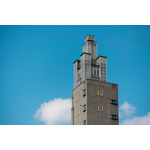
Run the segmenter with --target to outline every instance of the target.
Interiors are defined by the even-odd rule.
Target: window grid
[[[113,104],[117,105],[117,100],[113,99],[111,99],[111,104]]]
[[[111,119],[117,120],[118,119],[117,115],[111,114]]]

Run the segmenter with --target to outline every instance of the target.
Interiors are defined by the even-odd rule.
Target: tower
[[[107,80],[107,57],[101,56],[97,57],[97,44],[95,41],[95,37],[91,35],[87,35],[85,38],[85,42],[83,45],[83,52],[80,56],[82,60],[77,60],[73,63],[74,65],[74,89],[72,93],[72,100],[71,117],[72,125],[118,125],[119,121],[118,114],[118,85],[113,83],[108,83]]]

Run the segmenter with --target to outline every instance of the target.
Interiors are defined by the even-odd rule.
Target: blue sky
[[[136,119],[141,119],[145,116],[149,118],[147,114],[150,112],[150,99],[149,101],[150,94],[149,90],[150,80],[150,58],[149,60],[150,52],[150,26],[87,26],[81,25],[83,26],[0,26],[0,84],[0,124],[7,125],[45,124],[45,122],[35,118],[35,114],[42,104],[46,105],[47,104],[51,105],[50,100],[53,100],[57,98],[66,99],[71,98],[71,94],[73,89],[73,64],[74,60],[79,59],[82,52],[82,46],[84,43],[84,39],[87,34],[95,35],[95,40],[98,44],[98,55],[107,56],[107,81],[113,83],[119,84],[119,106],[122,112],[122,118],[120,118],[120,124],[125,120],[130,121]],[[67,123],[60,123],[63,124],[70,124],[69,120]]]

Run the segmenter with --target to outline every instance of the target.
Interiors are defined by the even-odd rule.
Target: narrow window
[[[103,111],[103,106],[101,106],[100,109],[100,111]]]
[[[86,120],[84,120],[83,123],[83,125],[86,125]]]
[[[83,96],[87,95],[86,94],[86,90],[84,88],[83,92]]]
[[[103,96],[103,91],[101,91],[101,96]]]
[[[94,76],[96,76],[96,69],[94,69]]]
[[[83,112],[87,111],[86,110],[86,105],[83,105]]]
[[[99,112],[99,106],[97,106],[97,112]]]
[[[91,76],[93,76],[93,67],[91,70]]]
[[[99,70],[97,70],[97,77],[99,77]]]
[[[97,95],[99,95],[99,90],[97,90]]]

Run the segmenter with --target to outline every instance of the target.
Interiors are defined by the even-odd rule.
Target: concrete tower
[[[81,60],[76,60],[74,63],[74,89],[72,93],[72,99],[71,120],[73,125],[118,125],[119,121],[118,114],[118,85],[116,84],[108,83],[107,80],[107,57],[101,56],[97,57],[97,43],[93,42],[95,41],[95,37],[88,34],[85,38],[85,42],[83,46],[83,53],[79,56],[81,56]]]

